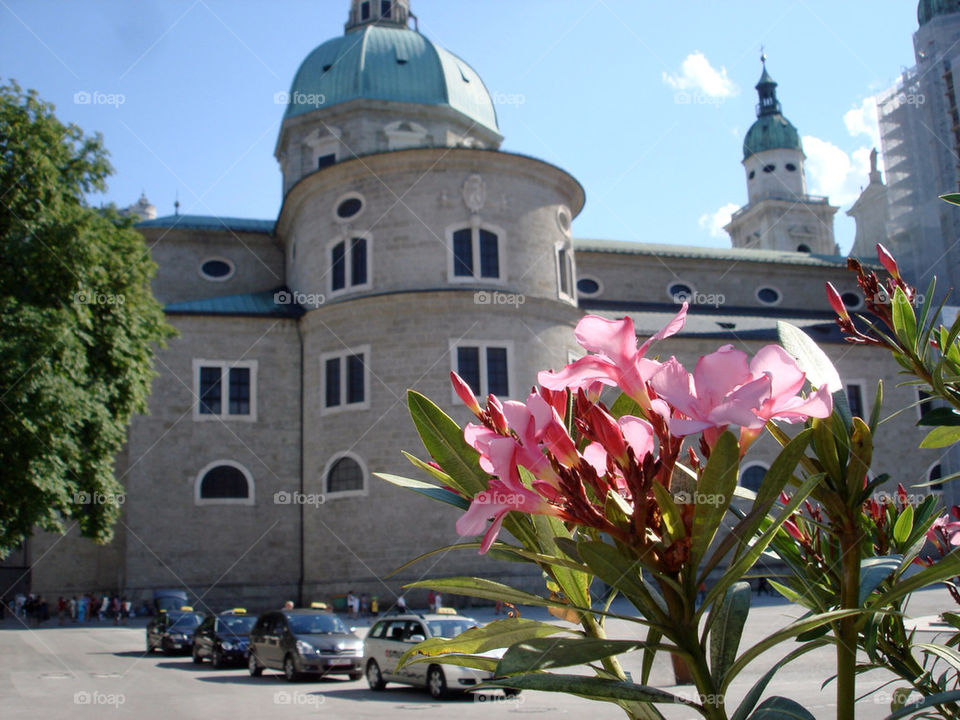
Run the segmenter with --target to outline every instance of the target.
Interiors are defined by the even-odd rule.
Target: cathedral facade
[[[867,416],[879,378],[891,409],[912,402],[911,390],[897,387],[897,367],[886,353],[844,344],[824,294],[824,281],[833,281],[852,310],[864,303],[834,241],[830,199],[807,195],[800,135],[782,113],[775,83],[764,65],[758,86],[758,116],[742,147],[748,201],[730,220],[731,249],[573,238],[571,224],[585,204],[585,191],[574,177],[550,162],[503,151],[494,105],[482,80],[468,63],[417,32],[408,0],[352,0],[344,34],[322,44],[305,59],[293,80],[275,154],[282,173],[283,199],[277,218],[268,220],[182,215],[146,218],[138,225],[159,268],[152,288],[180,335],[158,354],[149,415],[135,419],[116,470],[126,489],[123,516],[111,545],[102,548],[76,537],[36,536],[23,552],[32,590],[54,595],[106,589],[140,600],[159,587],[184,587],[204,606],[270,607],[288,598],[306,602],[354,590],[390,601],[403,583],[427,576],[477,574],[536,589],[541,580],[527,568],[462,551],[438,555],[393,576],[391,572],[423,551],[457,542],[455,511],[375,478],[374,472],[416,475],[401,451],[425,455],[405,406],[408,387],[429,396],[462,424],[470,417],[450,388],[448,373],[456,370],[480,394],[523,399],[541,369],[561,367],[580,353],[572,329],[585,313],[632,318],[641,337],[660,329],[684,299],[692,304],[685,331],[657,347],[686,363],[727,343],[752,353],[775,340],[778,319],[802,326],[835,360],[855,412]],[[876,452],[876,469],[907,485],[925,481],[936,461],[915,451],[923,435],[908,412],[886,424]],[[768,437],[752,449],[740,481],[755,488],[777,450]]]

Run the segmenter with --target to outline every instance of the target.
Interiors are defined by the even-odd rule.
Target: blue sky
[[[809,192],[829,195],[840,208],[835,229],[843,252],[852,244],[854,225],[845,213],[866,181],[867,159],[876,125],[869,98],[894,83],[902,69],[913,64],[911,37],[916,28],[916,3],[909,1],[746,1],[658,3],[621,0],[411,0],[422,33],[463,58],[478,71],[496,100],[504,149],[540,157],[571,172],[585,186],[588,205],[574,224],[575,236],[728,247],[719,222],[747,199],[741,161],[741,140],[754,119],[760,44],[764,45],[785,113],[804,137]],[[144,190],[161,215],[171,214],[178,193],[182,212],[274,219],[280,206],[280,176],[273,153],[283,110],[273,96],[287,89],[300,62],[315,46],[343,31],[349,0],[166,0],[112,1],[0,0],[0,82],[12,78],[56,105],[58,117],[104,135],[116,172],[103,199],[126,207]],[[76,93],[91,93],[98,103],[75,103]]]

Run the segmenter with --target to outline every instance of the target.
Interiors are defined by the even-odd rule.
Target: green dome
[[[927,23],[937,16],[960,12],[960,0],[920,0],[917,11],[918,22],[921,26]]]
[[[781,113],[761,116],[751,127],[744,140],[743,146],[744,160],[752,155],[766,150],[782,148],[802,151],[802,146],[798,130]]]
[[[497,118],[491,97],[478,74],[462,60],[411,29],[372,24],[324,43],[311,52],[298,69],[291,87],[285,119],[360,98],[428,105],[449,106],[494,132],[498,131]]]

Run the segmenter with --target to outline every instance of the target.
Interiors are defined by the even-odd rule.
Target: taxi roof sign
[[[315,601],[310,603],[310,609],[319,609],[324,610],[328,609],[328,605],[323,602]]]
[[[457,613],[456,608],[446,607],[441,607],[436,609],[436,614],[447,615],[456,615]]]
[[[182,605],[180,608],[181,611],[193,611],[193,607],[189,605]]]

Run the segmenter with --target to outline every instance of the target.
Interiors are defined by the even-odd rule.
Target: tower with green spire
[[[756,119],[744,138],[742,163],[745,169],[749,202],[734,214],[726,228],[734,247],[740,247],[814,253],[832,255],[838,252],[834,239],[833,217],[838,208],[830,205],[828,198],[808,195],[806,187],[804,165],[806,159],[798,130],[783,114],[777,91],[778,85],[767,70],[765,55],[761,55],[762,73],[756,85],[758,96]]]

